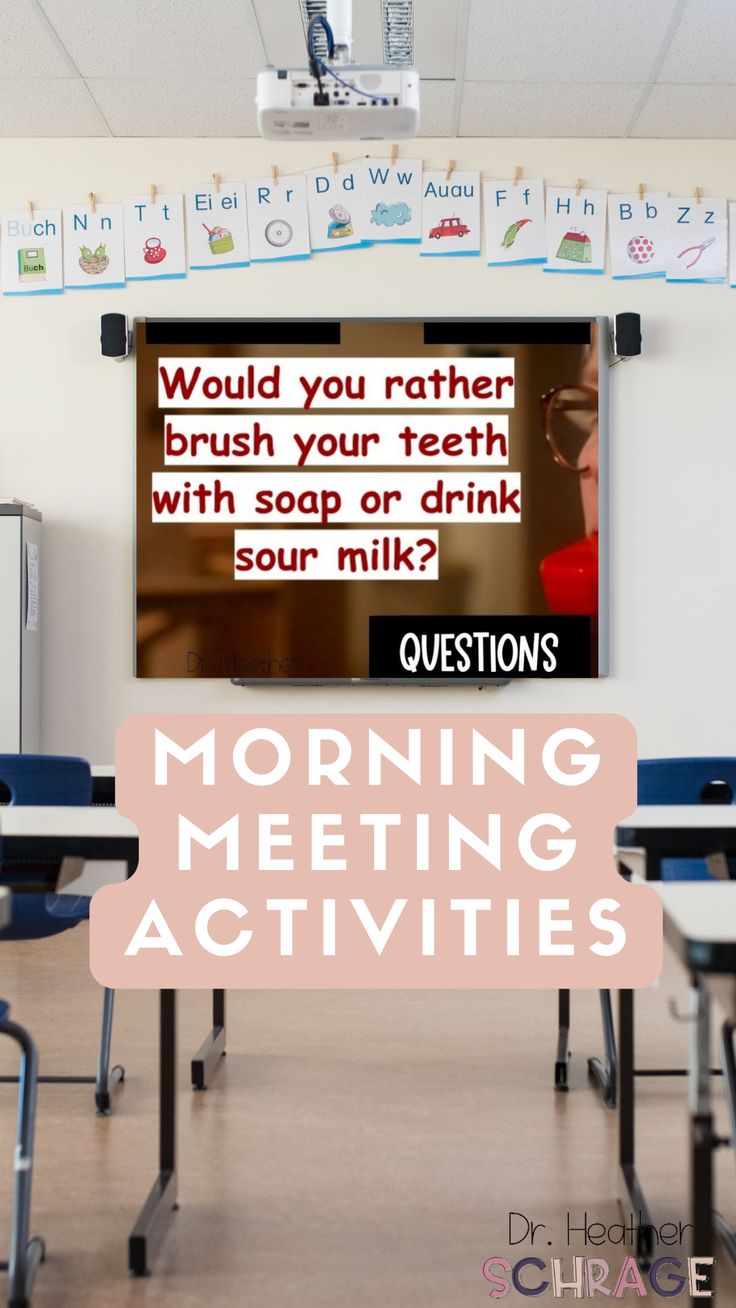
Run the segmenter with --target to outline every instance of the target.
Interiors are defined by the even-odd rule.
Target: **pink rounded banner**
[[[618,874],[613,855],[613,829],[636,805],[636,735],[628,720],[614,715],[225,714],[135,716],[121,724],[116,743],[117,808],[138,827],[139,869],[126,883],[103,887],[92,898],[90,964],[97,981],[116,988],[639,988],[656,980],[662,966],[661,901],[649,887],[630,885]]]

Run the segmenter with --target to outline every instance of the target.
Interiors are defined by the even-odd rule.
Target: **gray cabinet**
[[[0,501],[0,753],[40,753],[40,657],[42,618],[40,603],[41,534],[41,514],[34,507],[15,501]]]

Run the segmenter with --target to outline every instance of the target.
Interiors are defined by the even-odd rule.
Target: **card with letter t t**
[[[183,204],[182,194],[162,194],[151,196],[129,196],[124,201],[125,263],[128,280],[183,278],[186,274]]]

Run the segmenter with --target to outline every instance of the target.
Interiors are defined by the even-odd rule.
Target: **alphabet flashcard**
[[[125,263],[128,280],[170,279],[183,278],[186,274],[183,199],[182,194],[154,194],[153,198],[147,195],[126,197],[124,208],[125,240]]]
[[[423,180],[421,256],[476,255],[480,254],[480,175],[478,171],[452,172],[448,178],[447,170],[424,171]]]
[[[645,193],[640,196],[633,194],[608,195],[609,234],[612,271],[613,279],[634,279],[663,277],[665,273],[667,214],[667,193]]]
[[[361,234],[365,240],[378,243],[419,243],[422,238],[422,181],[423,165],[421,159],[398,160],[392,164],[389,159],[368,159],[363,166],[362,189],[363,198]]]
[[[64,286],[62,250],[62,209],[40,209],[29,212],[25,210],[3,211],[0,217],[2,257],[2,289],[4,295],[17,295],[62,293]]]
[[[251,178],[246,182],[247,208],[252,262],[264,262],[310,258],[311,253],[308,216],[306,179],[303,174]]]
[[[73,289],[118,288],[125,285],[124,230],[122,203],[106,204],[66,205],[63,210],[64,251],[63,260],[65,287]]]
[[[545,264],[547,257],[544,200],[544,183],[541,179],[532,180],[490,179],[483,183],[484,226],[487,262],[489,266],[528,264]]]
[[[736,202],[730,202],[728,207],[729,209],[729,282],[731,287],[736,287]]]
[[[666,281],[681,281],[722,283],[726,281],[728,238],[727,203],[725,198],[670,197],[668,204],[666,263]]]
[[[548,187],[546,201],[547,261],[544,267],[544,272],[603,274],[605,266],[606,192],[602,190]]]
[[[362,171],[357,169],[353,165],[337,164],[309,171],[306,178],[310,239],[312,251],[324,251],[360,247],[370,243],[360,236],[360,216]]]
[[[205,270],[248,266],[250,258],[245,182],[236,182],[225,184],[203,184],[190,187],[186,193],[187,238],[190,270]]]

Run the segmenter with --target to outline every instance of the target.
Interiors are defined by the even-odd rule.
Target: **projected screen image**
[[[260,681],[501,682],[516,678],[597,677],[605,671],[605,373],[605,320],[148,320],[136,324],[137,396],[136,675],[143,677]]]

